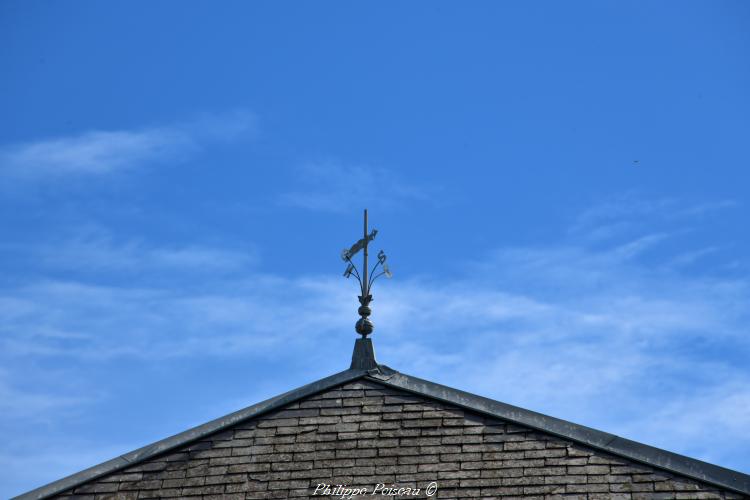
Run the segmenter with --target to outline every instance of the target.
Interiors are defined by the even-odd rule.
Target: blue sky
[[[750,417],[750,274],[748,221],[750,108],[750,5],[746,2],[297,2],[4,2],[0,11],[0,232],[0,497],[17,494],[153,441],[348,367],[357,305],[355,283],[343,279],[339,251],[361,236],[361,210],[366,206],[395,276],[376,285],[373,317],[378,360],[401,371],[749,473]]]

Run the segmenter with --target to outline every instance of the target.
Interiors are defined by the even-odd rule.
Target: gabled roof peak
[[[131,452],[17,497],[17,499],[39,499],[48,497],[89,481],[190,443],[243,422],[331,388],[361,379],[450,404],[487,416],[560,437],[585,446],[740,493],[750,496],[750,476],[742,473],[639,443],[611,434],[517,407],[407,375],[375,362],[373,347],[370,339],[363,338],[356,341],[352,362],[352,368],[317,381]]]

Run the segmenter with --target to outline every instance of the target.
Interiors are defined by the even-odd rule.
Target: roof
[[[65,491],[97,478],[143,461],[277,409],[309,396],[358,379],[364,379],[397,389],[454,405],[487,416],[500,419],[572,441],[602,451],[740,493],[750,495],[750,475],[742,473],[630,440],[608,433],[545,415],[404,374],[376,362],[371,340],[364,338],[356,341],[351,367],[346,370],[222,417],[120,456],[16,497],[16,499],[42,499]]]

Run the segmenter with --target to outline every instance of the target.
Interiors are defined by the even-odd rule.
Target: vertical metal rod
[[[363,284],[362,296],[365,297],[369,294],[368,283],[368,216],[367,209],[364,209],[364,268],[363,273],[364,277]]]

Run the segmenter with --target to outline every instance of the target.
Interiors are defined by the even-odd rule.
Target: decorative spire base
[[[350,369],[365,370],[369,370],[377,368],[378,365],[375,359],[374,348],[371,339],[367,338],[358,338],[355,342]]]

